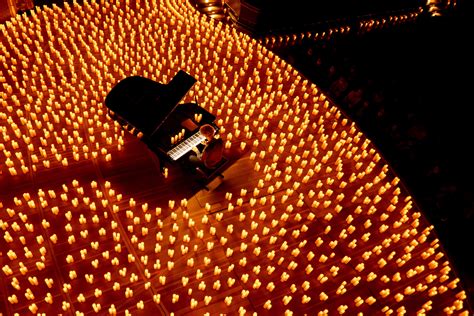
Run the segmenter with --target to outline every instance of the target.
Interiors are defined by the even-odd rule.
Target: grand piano
[[[105,101],[110,117],[119,122],[121,126],[138,136],[158,155],[161,161],[165,160],[172,163],[181,159],[196,146],[201,143],[204,138],[199,132],[199,127],[208,123],[218,130],[214,122],[216,117],[196,103],[179,103],[195,83],[196,79],[180,69],[167,85],[150,79],[139,76],[133,76],[125,78],[117,83],[106,96]]]

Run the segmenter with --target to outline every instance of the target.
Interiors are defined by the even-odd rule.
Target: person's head
[[[215,134],[215,129],[209,124],[205,124],[200,127],[200,133],[204,136],[205,136],[208,141],[212,140]]]

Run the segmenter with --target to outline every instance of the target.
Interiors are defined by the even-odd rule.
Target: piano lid
[[[105,101],[106,106],[117,115],[125,120],[139,130],[146,136],[150,136],[155,133],[186,94],[196,81],[196,79],[180,69],[168,84],[164,84],[139,76],[133,76],[125,78],[116,84],[107,95]]]
[[[173,136],[179,132],[184,128],[185,130],[185,139],[197,131],[194,130],[188,130],[182,123],[188,119],[190,119],[196,126],[200,126],[204,124],[212,124],[216,118],[214,115],[202,107],[195,103],[180,103],[175,109],[166,121],[162,125],[157,132],[150,136],[149,139],[152,143],[158,145],[162,150],[167,151],[171,149],[174,145],[171,142],[170,136]],[[194,116],[199,114],[201,118],[200,122],[195,121]]]

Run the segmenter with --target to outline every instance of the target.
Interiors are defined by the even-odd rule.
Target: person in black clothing
[[[224,147],[222,139],[217,137],[213,126],[209,124],[205,124],[200,127],[199,131],[202,135],[206,137],[204,141],[199,145],[193,148],[193,150],[189,156],[188,159],[191,165],[195,167],[200,167],[204,166],[208,169],[212,169],[216,167],[222,159],[222,156]]]

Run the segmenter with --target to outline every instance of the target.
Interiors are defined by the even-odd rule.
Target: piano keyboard
[[[205,138],[205,136],[204,136],[198,132],[186,139],[180,143],[175,147],[168,151],[167,154],[171,159],[175,161],[177,160],[187,153],[192,150],[192,148],[196,146],[202,142]]]

